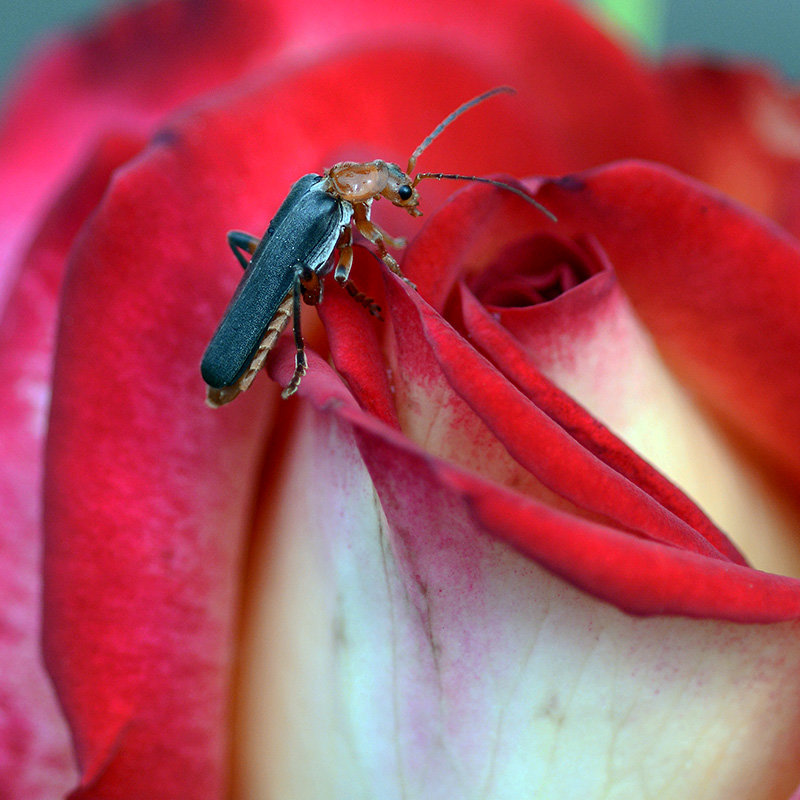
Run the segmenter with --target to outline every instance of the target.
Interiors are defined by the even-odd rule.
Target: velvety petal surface
[[[284,34],[290,53],[310,49],[327,55],[376,47],[375,66],[383,60],[381,53],[424,42],[446,59],[473,64],[487,80],[508,84],[519,91],[521,104],[531,110],[529,130],[518,129],[519,146],[528,138],[528,148],[541,150],[530,159],[561,156],[548,164],[549,172],[580,168],[628,154],[667,159],[672,150],[662,89],[649,67],[613,42],[572,5],[554,0],[504,0],[501,6],[488,5],[480,0],[439,0],[433,4],[405,0],[358,0],[349,4],[347,15],[310,3],[299,5],[277,4],[271,11],[275,28]],[[439,89],[451,83],[449,70],[428,70],[418,87],[428,106],[436,105]],[[390,78],[383,87],[384,102],[400,114],[415,107],[402,102],[402,86]],[[401,74],[405,82],[414,81],[419,68],[411,51]],[[349,122],[356,129],[368,122],[367,115],[348,112]],[[424,164],[435,165],[438,145],[434,145]],[[455,161],[447,169],[468,169],[470,161]],[[509,156],[499,141],[495,146],[497,156]],[[367,71],[355,74],[359,80],[368,78]],[[496,124],[504,117],[499,111],[493,118]],[[373,114],[382,107],[376,97]],[[462,133],[472,126],[458,124]],[[449,31],[445,41],[440,35],[443,29]]]
[[[109,127],[149,133],[178,102],[194,102],[158,132],[151,148],[118,174],[72,257],[61,308],[46,480],[45,655],[75,738],[81,776],[76,798],[216,797],[225,792],[230,739],[229,697],[244,576],[242,564],[260,489],[259,528],[277,537],[265,560],[302,548],[291,569],[333,565],[330,576],[293,582],[311,598],[287,603],[312,619],[273,621],[280,634],[266,649],[300,654],[281,660],[274,719],[297,725],[284,703],[308,703],[302,728],[333,732],[332,789],[375,797],[378,779],[397,774],[400,787],[442,786],[442,798],[533,785],[582,790],[609,781],[608,746],[583,787],[564,766],[543,773],[529,752],[559,752],[558,732],[530,731],[532,712],[550,709],[565,735],[587,730],[586,753],[634,715],[649,723],[686,702],[693,712],[688,729],[739,731],[707,796],[713,798],[751,778],[778,791],[797,782],[795,623],[739,630],[726,621],[794,621],[800,608],[796,582],[753,571],[699,509],[542,376],[544,365],[490,365],[492,319],[470,304],[468,289],[408,266],[432,308],[391,279],[383,293],[387,327],[327,296],[323,310],[334,362],[372,418],[356,408],[340,379],[314,357],[298,439],[281,451],[292,408],[275,424],[276,392],[264,378],[231,408],[205,409],[197,363],[241,272],[223,240],[232,227],[259,234],[295,179],[341,159],[382,157],[403,163],[420,139],[459,103],[492,85],[512,83],[522,96],[497,98],[459,122],[424,155],[426,169],[555,173],[630,154],[669,159],[673,142],[661,85],[571,10],[550,0],[506,2],[502,11],[477,3],[377,3],[275,7],[262,2],[160,3],[113,19],[96,33],[51,48],[10,105],[8,185],[32,190],[7,216],[19,244],[77,156]],[[770,419],[747,437],[760,456],[794,475],[789,434],[776,451],[793,385],[771,386],[765,397],[724,398],[777,367],[786,371],[793,340],[779,302],[782,357],[755,371],[755,345],[727,377],[708,351],[681,356],[684,343],[670,325],[655,328],[656,342],[705,404],[738,431],[752,412]],[[644,709],[627,701],[641,695],[640,674],[626,682],[605,730],[584,727],[597,676],[620,670],[614,656],[599,661],[600,672],[575,675],[587,688],[565,726],[564,697],[536,694],[553,662],[527,671],[542,624],[530,616],[563,600],[568,609],[547,638],[564,664],[592,661],[598,624],[615,640],[647,641],[654,673],[669,673],[662,694],[648,681]],[[577,184],[547,185],[541,196],[571,231],[596,235],[649,328],[652,321],[638,294],[632,243],[660,206],[654,200],[639,214],[601,173],[583,177],[597,192],[580,194]],[[754,259],[767,243],[762,222],[742,227],[713,199],[714,220]],[[694,203],[658,180],[653,193],[697,235],[707,197]],[[673,780],[690,750],[639,759],[653,794]],[[274,777],[282,791],[298,778],[295,757],[320,755],[317,739],[296,748],[272,730],[268,746],[293,750]],[[461,319],[482,336],[477,353],[438,313],[458,295]],[[634,620],[588,595],[634,613],[709,616],[701,637],[687,620]],[[393,234],[417,232],[418,223],[383,203],[375,215]],[[768,302],[737,329],[723,313],[726,351],[765,319]],[[438,207],[453,188],[430,180],[421,186],[426,214]],[[753,703],[734,712],[722,703],[735,679]],[[344,662],[315,652],[314,630],[348,655]],[[700,766],[673,785],[700,798]],[[285,383],[292,370],[288,342],[272,366]],[[756,752],[748,745],[769,718],[770,748]],[[644,245],[672,246],[666,220]],[[487,673],[499,688],[495,698],[475,695]],[[591,635],[559,651],[564,629]],[[644,177],[625,183],[620,183],[642,204]],[[535,700],[525,714],[512,702],[516,689]],[[773,254],[768,280],[780,281],[785,264]],[[505,645],[521,643],[525,660],[507,659]],[[683,295],[666,293],[675,325]],[[59,151],[47,131],[55,127],[71,145]],[[331,623],[330,598],[347,606]],[[747,305],[752,299],[734,290],[726,299]],[[523,781],[503,789],[500,774]],[[640,729],[631,746],[654,738]],[[517,713],[523,728],[503,727]],[[256,591],[246,602],[260,614]],[[262,703],[254,681],[251,706]],[[709,738],[710,760],[721,737]]]
[[[676,380],[617,280],[613,262],[602,249],[602,220],[584,226],[572,226],[567,218],[551,225],[543,215],[509,192],[474,186],[456,195],[411,243],[403,263],[436,308],[532,402],[535,412],[561,426],[592,465],[597,458],[642,488],[733,559],[741,558],[696,506],[636,454],[635,450],[693,497],[760,568],[791,575],[800,575],[796,536],[798,520],[787,494],[764,477],[762,466],[745,457],[713,417]],[[400,321],[398,339],[411,381],[417,381],[420,344],[408,338],[414,322]],[[505,405],[484,397],[480,370],[471,396],[481,401],[482,414],[493,420],[503,418]],[[470,426],[461,435],[436,438],[459,461],[469,457],[461,442],[475,434]],[[405,429],[416,439],[432,417],[444,424],[435,405],[422,415],[412,411],[413,426]],[[571,492],[574,473],[558,458],[556,465],[565,470],[561,482]],[[596,477],[586,484],[589,494],[603,494]],[[483,452],[477,447],[473,468],[484,469]],[[661,216],[654,212],[651,220],[641,219],[641,225],[662,225]],[[519,461],[541,448],[530,444]],[[460,372],[465,359],[452,357]],[[560,446],[553,445],[553,453],[567,452]],[[511,440],[519,438],[512,422]],[[792,280],[793,270],[787,267],[786,278]]]
[[[187,147],[156,148],[150,157],[118,173],[72,258],[63,296],[47,454],[44,625],[45,656],[74,735],[81,772],[80,797],[219,798],[227,781],[228,703],[243,538],[247,531],[266,427],[273,406],[258,389],[242,399],[238,416],[205,408],[197,362],[219,312],[210,298],[237,279],[219,266],[229,263],[224,241],[197,232],[226,230],[224,215],[242,211],[236,200],[223,203],[201,192],[203,170]]]
[[[692,503],[601,427],[580,408],[542,382],[531,363],[526,371],[506,369],[516,385],[489,363],[419,296],[393,280],[386,287],[393,333],[388,353],[392,391],[401,429],[423,448],[550,507],[569,533],[537,537],[532,518],[526,521],[525,503],[491,500],[486,512],[497,516],[493,529],[533,557],[595,594],[636,613],[679,613],[744,621],[792,619],[800,609],[798,581],[749,569],[727,540]],[[598,243],[611,242],[609,261],[621,265],[623,287],[653,260],[662,276],[674,252],[673,282],[685,289],[683,270],[693,264],[688,256],[724,265],[732,249],[728,237],[698,236],[697,230],[668,226],[652,207],[648,218],[638,212],[632,187],[636,182],[652,195],[661,189],[663,206],[697,203],[707,210],[686,215],[693,225],[715,209],[734,231],[748,231],[750,264],[774,258],[772,280],[793,279],[794,246],[776,229],[723,202],[716,195],[655,167],[633,164],[601,170],[548,186],[540,195],[559,215],[562,236],[596,236]],[[717,295],[717,341],[702,336],[701,322],[709,319],[709,305],[695,309],[694,347],[681,339],[674,352],[699,361],[713,375],[746,383],[743,370],[755,367],[724,339],[723,317],[733,318],[743,338],[747,324],[741,314],[746,299],[737,282],[736,303]],[[426,250],[427,231],[414,244],[405,263],[425,296],[425,282],[447,286],[446,271],[451,263],[475,264],[475,253],[468,253],[469,236],[462,242],[448,236],[448,229],[464,211],[460,196],[429,224],[442,235]],[[687,325],[666,325],[671,314],[687,315],[696,299],[686,296],[672,307],[664,301],[666,285],[655,305],[641,311],[660,345],[664,331],[683,337]],[[753,316],[760,307],[764,320],[753,327],[753,337],[772,319],[771,337],[786,341],[784,355],[791,353],[792,319],[762,304],[761,271],[751,281]],[[609,193],[616,191],[615,171],[631,182],[606,202],[603,214],[578,202],[597,182]],[[622,221],[615,241],[615,220],[622,220],[635,208],[638,239],[646,249],[626,252],[623,247],[634,240]],[[791,421],[780,380],[771,382],[771,407]],[[462,247],[453,260],[439,262],[420,257],[417,246],[430,256],[437,247]],[[773,519],[756,517],[760,537],[791,535],[791,527],[773,531]],[[491,248],[502,247],[502,236],[482,236],[477,225],[462,227]],[[597,341],[613,376],[619,369],[602,336]],[[779,360],[771,371],[791,382],[791,374]],[[656,351],[650,344],[636,347],[660,364]],[[701,398],[702,412],[718,414],[707,398]],[[632,353],[630,333],[618,338]],[[612,318],[633,321],[630,310]],[[664,242],[651,243],[663,228]],[[594,321],[602,330],[605,311]],[[716,365],[730,357],[726,372]],[[612,306],[621,302],[619,293],[613,293]],[[694,411],[698,425],[704,420],[701,411]],[[465,194],[486,195],[481,187]],[[608,391],[600,384],[600,404]],[[784,505],[791,505],[791,495],[783,495]],[[749,417],[763,419],[753,407]],[[690,276],[703,273],[702,262]],[[544,393],[544,409],[535,402]],[[631,292],[637,312],[639,295]],[[580,324],[577,344],[583,348]]]
[[[5,388],[0,438],[0,545],[2,549],[0,587],[0,631],[0,663],[4,664],[0,704],[0,784],[7,796],[43,800],[64,794],[74,781],[75,771],[67,730],[43,667],[40,649],[41,581],[41,480],[46,420],[50,402],[51,369],[60,286],[68,251],[78,230],[101,198],[112,171],[138,150],[142,142],[128,137],[112,137],[102,143],[69,188],[45,217],[0,325],[0,371],[4,377]]]
[[[142,135],[150,132],[167,112],[203,92],[215,88],[240,75],[247,68],[255,50],[261,50],[269,36],[264,3],[247,0],[213,0],[209,2],[165,1],[119,10],[83,31],[49,40],[40,47],[14,82],[5,103],[0,139],[0,181],[5,189],[0,197],[0,308],[18,267],[18,257],[36,227],[40,217],[75,168],[105,134],[121,131]]]
[[[405,296],[418,307],[420,338],[411,338],[415,321],[403,316],[403,341],[415,345],[412,353],[401,353],[398,359],[398,393],[410,436],[431,450],[537,499],[560,512],[568,512],[549,536],[536,536],[533,517],[526,520],[525,505],[508,498],[492,508],[497,536],[506,533],[533,558],[546,557],[548,565],[587,589],[630,611],[718,616],[743,621],[793,618],[800,610],[800,584],[793,580],[764,574],[729,562],[730,547],[722,543],[718,552],[710,543],[721,540],[718,534],[707,537],[661,505],[625,476],[607,467],[570,437],[475,353],[464,340],[413,295]],[[435,414],[420,415],[422,393],[434,398]]]

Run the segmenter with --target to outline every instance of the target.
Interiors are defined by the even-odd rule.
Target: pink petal
[[[14,289],[0,328],[0,370],[6,379],[0,438],[0,505],[3,509],[0,530],[3,551],[1,596],[3,617],[0,661],[3,665],[3,714],[0,718],[0,737],[6,744],[0,750],[0,782],[9,797],[50,798],[64,793],[74,779],[73,759],[66,729],[41,662],[40,644],[41,540],[41,505],[42,455],[50,392],[51,367],[59,289],[68,251],[76,234],[103,194],[113,169],[133,155],[142,143],[127,137],[113,137],[100,144],[95,154],[44,220],[25,262],[25,270]]]

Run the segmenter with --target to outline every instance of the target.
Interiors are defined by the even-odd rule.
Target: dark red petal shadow
[[[364,409],[391,426],[399,428],[399,423],[391,391],[390,382],[380,340],[380,329],[387,315],[383,311],[380,323],[376,323],[367,310],[358,308],[348,294],[329,279],[324,301],[318,308],[319,314],[325,326],[331,353],[338,373],[342,376]],[[378,290],[379,267],[374,256],[366,252],[364,248],[357,248],[351,278],[369,297],[376,299],[383,296]],[[368,274],[358,269],[362,266],[368,269]]]

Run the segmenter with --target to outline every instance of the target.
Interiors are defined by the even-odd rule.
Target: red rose
[[[220,2],[159,4],[111,18],[92,33],[50,45],[28,71],[8,105],[0,155],[5,225],[0,363],[7,387],[2,419],[3,664],[0,781],[10,798],[98,797],[217,798],[233,782],[241,797],[788,797],[800,783],[798,585],[797,567],[799,269],[794,106],[775,82],[752,70],[682,64],[653,71],[618,49],[569,8],[548,0],[464,5],[367,2],[347,6]],[[554,224],[510,192],[475,184],[454,195],[444,182],[420,185],[425,224],[376,205],[385,228],[412,238],[402,262],[416,293],[359,251],[354,270],[385,309],[381,324],[332,285],[319,309],[326,333],[307,316],[310,369],[295,400],[283,404],[266,376],[222,411],[205,408],[198,361],[239,276],[223,236],[231,227],[261,233],[294,179],[343,159],[380,157],[403,163],[418,142],[458,103],[501,82],[517,87],[518,98],[495,98],[453,125],[423,156],[425,170],[568,176],[524,183],[559,219]],[[597,167],[625,156],[661,161],[710,181],[775,218],[769,221],[671,169],[635,161]],[[268,362],[278,383],[291,378],[293,347],[286,338]]]

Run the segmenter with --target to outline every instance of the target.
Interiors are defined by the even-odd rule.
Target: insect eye
[[[401,185],[397,191],[398,196],[403,202],[411,198],[413,193],[411,186],[407,185]]]

